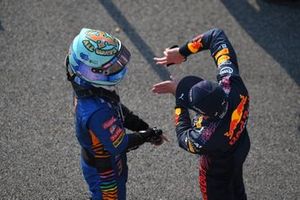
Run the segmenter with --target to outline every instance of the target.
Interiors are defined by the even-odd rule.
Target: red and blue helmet
[[[102,31],[83,28],[79,34],[75,37],[70,47],[68,56],[69,66],[73,73],[80,78],[88,82],[93,85],[98,86],[111,86],[115,85],[121,81],[125,75],[127,71],[127,67],[126,66],[130,59],[131,54],[125,46],[116,38],[107,33]]]

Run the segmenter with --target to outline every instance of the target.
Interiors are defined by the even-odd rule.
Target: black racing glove
[[[146,122],[141,119],[131,111],[124,105],[123,104],[121,105],[124,118],[124,127],[130,130],[135,131],[147,130],[149,127],[149,126]]]
[[[156,127],[152,128],[148,128],[148,129],[143,131],[139,131],[139,134],[144,138],[145,142],[150,142],[152,144],[156,145],[160,145],[164,142],[163,141],[162,135],[163,133],[161,129],[157,129]]]
[[[141,145],[146,142],[150,142],[152,144],[157,145],[161,145],[163,142],[162,134],[162,130],[161,129],[151,128],[146,129],[148,130],[143,130],[138,132],[127,134],[128,136],[128,140],[127,151],[133,150],[138,148]]]

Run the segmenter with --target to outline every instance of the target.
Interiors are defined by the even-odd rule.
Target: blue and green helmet
[[[70,47],[69,52],[68,58],[69,62],[69,66],[72,72],[77,76],[82,79],[94,85],[99,86],[111,86],[115,85],[121,81],[125,75],[127,71],[127,67],[126,66],[130,59],[131,54],[125,46],[116,38],[107,33],[102,31],[83,28],[79,34],[75,37]]]

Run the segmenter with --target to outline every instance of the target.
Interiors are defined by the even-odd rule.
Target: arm
[[[159,64],[167,66],[174,64],[179,64],[186,61],[187,57],[191,55],[191,54],[195,54],[203,50],[210,50],[212,56],[219,70],[219,75],[218,79],[219,79],[225,76],[233,74],[238,75],[239,73],[237,59],[235,52],[230,42],[224,32],[220,29],[215,28],[195,37],[195,38],[189,41],[181,47],[170,48],[166,48],[163,53],[165,54],[161,57],[155,57],[156,64]]]
[[[196,36],[193,40],[189,41],[184,45],[179,48],[179,53],[184,56],[187,57],[191,55],[199,52],[203,50],[210,50],[212,56],[217,66],[223,62],[221,61],[227,60],[224,58],[228,58],[234,65],[238,66],[236,54],[231,44],[223,30],[215,28],[208,31],[203,34]]]
[[[199,35],[179,48],[179,53],[185,57],[187,57],[191,55],[199,52],[203,50],[210,50],[212,56],[215,62],[215,63],[219,70],[219,76],[224,76],[232,74],[238,75],[239,73],[236,53],[235,52],[231,44],[223,30],[217,28],[208,31],[203,34]]]
[[[114,155],[120,154],[126,150],[128,143],[128,138],[122,126],[122,122],[117,118],[109,108],[106,108],[99,110],[92,114],[92,115],[88,121],[87,125],[91,136],[92,141],[94,144],[94,141],[98,141],[98,143],[102,144],[104,148],[109,154]]]
[[[149,127],[149,126],[145,121],[141,119],[126,107],[125,105],[121,104],[123,114],[124,118],[124,127],[130,130],[135,131],[147,130]]]
[[[136,115],[132,114],[134,113],[128,109],[125,105],[121,104],[124,117],[124,124],[123,122],[124,127],[135,132],[126,135],[129,137],[127,150],[135,149],[139,146],[146,142],[150,142],[150,143],[155,145],[159,145],[163,143],[163,140],[167,140],[162,134],[162,130],[154,128],[149,128],[149,126],[145,121],[141,119]]]
[[[162,131],[159,129],[148,128],[147,130],[143,131],[135,132],[128,134],[126,134],[124,129],[123,129],[120,121],[113,115],[109,109],[105,109],[107,110],[96,111],[89,120],[88,125],[89,130],[92,135],[92,140],[100,141],[103,145],[105,150],[109,152],[112,155],[116,155],[129,150],[135,149],[146,142],[149,142],[155,145],[159,145],[163,143]],[[103,113],[107,113],[104,118]]]
[[[176,133],[178,141],[180,147],[189,152],[195,154],[204,154],[208,153],[208,151],[206,145],[207,141],[208,141],[211,134],[205,134],[207,133],[207,129],[205,127],[197,128],[192,127],[191,121],[189,115],[188,109],[180,107],[176,107],[175,110],[175,117]]]

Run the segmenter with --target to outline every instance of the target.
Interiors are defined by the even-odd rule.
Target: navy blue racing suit
[[[77,91],[77,96],[75,105],[76,125],[76,136],[82,148],[81,159],[81,166],[84,177],[89,187],[93,200],[126,200],[126,185],[128,170],[126,152],[137,147],[146,141],[137,134],[125,134],[125,128],[135,131],[146,130],[149,125],[135,115],[127,108],[119,102],[118,96],[114,93],[103,90],[106,94],[94,95],[92,89],[99,90],[84,83],[84,81],[76,77],[77,82],[83,90],[83,94]]]
[[[242,171],[243,165],[250,148],[250,142],[246,126],[249,113],[249,97],[248,92],[239,74],[239,70],[235,52],[224,32],[219,29],[213,29],[196,37],[192,40],[181,46],[179,52],[185,57],[203,50],[210,50],[212,56],[218,68],[217,81],[226,93],[228,102],[228,109],[226,114],[222,119],[216,120],[212,120],[198,114],[193,121],[190,118],[188,109],[183,107],[175,107],[175,113],[176,133],[180,147],[191,153],[200,155],[199,170],[199,183],[202,196],[204,200],[242,200],[247,199],[244,186]]]

